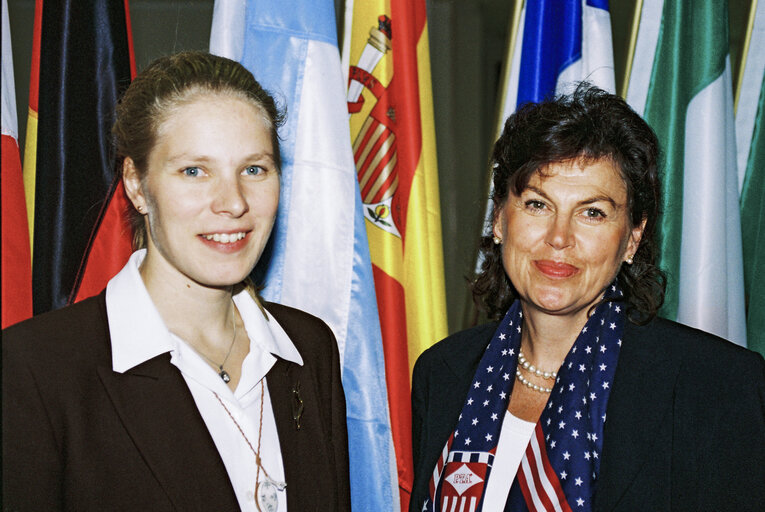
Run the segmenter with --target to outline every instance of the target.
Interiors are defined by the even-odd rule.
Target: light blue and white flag
[[[282,165],[280,205],[272,240],[272,252],[266,273],[264,298],[301,309],[326,320],[337,338],[343,369],[343,384],[346,392],[350,458],[352,505],[354,510],[392,510],[397,502],[390,472],[382,468],[395,468],[386,389],[381,335],[363,213],[350,138],[344,81],[338,48],[333,0],[304,0],[284,2],[259,2],[252,0],[215,0],[210,51],[242,62],[287,111],[286,123],[280,130]]]

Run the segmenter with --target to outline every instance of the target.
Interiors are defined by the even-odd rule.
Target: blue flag
[[[565,92],[574,83],[585,80],[613,93],[615,88],[611,27],[607,0],[528,0],[521,14],[515,39],[510,41],[511,54],[507,55],[507,60],[501,101],[500,129],[506,118],[515,111],[517,106],[527,102],[538,102],[556,93]]]

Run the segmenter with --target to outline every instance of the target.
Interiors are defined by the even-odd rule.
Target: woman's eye
[[[196,167],[186,167],[188,168],[183,169],[183,174],[190,177],[195,177],[200,176],[202,172],[200,168]]]
[[[541,201],[537,200],[529,200],[525,202],[525,204],[526,208],[535,211],[540,211],[544,209],[545,208],[545,204]]]
[[[266,171],[263,167],[259,166],[249,166],[244,169],[243,174],[251,176],[257,176],[265,173]]]
[[[606,217],[606,214],[601,210],[597,208],[587,208],[584,212],[585,217],[589,219],[601,219]]]

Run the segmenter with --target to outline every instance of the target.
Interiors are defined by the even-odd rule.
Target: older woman
[[[125,188],[134,208],[138,250],[101,295],[14,326],[3,332],[3,498],[5,510],[226,510],[265,511],[350,509],[345,409],[335,339],[324,322],[303,312],[276,304],[261,304],[248,278],[271,233],[278,205],[280,160],[277,128],[282,118],[271,97],[239,63],[204,53],[185,53],[158,59],[136,77],[118,107],[113,130]]]
[[[655,316],[663,300],[664,278],[656,266],[655,229],[658,213],[657,139],[647,124],[618,97],[581,85],[571,96],[524,107],[508,119],[494,150],[493,236],[482,240],[484,263],[472,289],[495,322],[452,335],[425,352],[415,365],[412,396],[415,479],[410,510],[627,510],[760,510],[765,502],[765,366],[762,357],[708,334]]]

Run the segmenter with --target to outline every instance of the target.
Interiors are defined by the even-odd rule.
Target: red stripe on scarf
[[[540,422],[535,429],[535,435],[537,439],[541,454],[543,467],[557,497],[557,501],[561,504],[561,509],[565,512],[571,512],[571,509],[568,503],[558,476],[555,471],[550,462],[546,450],[546,446],[544,438],[544,434]]]
[[[543,510],[552,512],[558,510],[565,512],[571,512],[571,509],[564,495],[561,484],[547,456],[541,423],[537,423],[533,436],[525,452],[524,457],[518,472],[518,479],[525,502],[530,510],[537,510],[532,495],[535,494],[543,504]],[[547,478],[554,493],[550,495],[542,484],[542,478]],[[539,455],[534,451],[533,446],[535,440],[539,451]],[[524,462],[529,468],[530,472],[524,471]],[[556,510],[554,503],[556,502],[560,505]],[[539,472],[541,467],[544,475]]]

